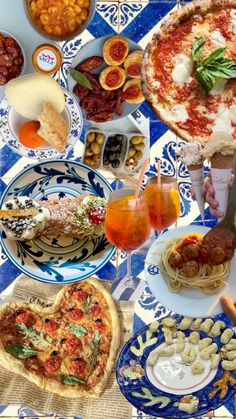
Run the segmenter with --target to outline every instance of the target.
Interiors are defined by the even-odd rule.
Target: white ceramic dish
[[[9,104],[5,96],[0,105],[1,124],[0,129],[4,142],[14,151],[19,154],[26,157],[38,159],[50,159],[57,158],[68,153],[79,139],[82,131],[83,123],[82,113],[78,104],[73,95],[72,95],[65,89],[63,89],[66,101],[66,106],[64,111],[62,114],[68,123],[68,139],[66,148],[62,154],[56,150],[50,145],[46,143],[42,146],[34,149],[25,147],[18,139],[18,134],[19,126],[27,120],[20,116]]]
[[[218,293],[214,295],[208,295],[193,289],[183,289],[178,293],[174,293],[169,290],[165,279],[158,267],[158,263],[160,255],[165,248],[169,240],[191,233],[197,233],[206,234],[209,228],[202,226],[191,225],[184,227],[180,227],[172,229],[159,236],[159,238],[153,243],[148,252],[146,257],[145,272],[145,277],[150,288],[155,297],[165,306],[177,313],[185,316],[196,317],[212,317],[222,312],[219,302],[220,295],[227,295],[235,301],[236,299],[235,275],[236,269],[236,257],[234,257],[230,263],[230,273],[228,277],[226,287]]]

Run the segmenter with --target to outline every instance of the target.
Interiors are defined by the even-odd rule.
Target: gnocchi
[[[179,329],[182,330],[186,330],[191,327],[192,321],[193,319],[189,317],[184,317],[179,324]]]
[[[228,353],[226,355],[228,360],[232,360],[236,359],[236,351],[235,350],[233,351],[226,352]]]
[[[208,338],[202,338],[204,339],[200,340],[199,344],[199,348],[198,346],[200,352],[206,348],[210,345],[211,345],[212,341],[212,339],[207,337]]]
[[[33,1],[29,2],[28,11],[35,25],[45,32],[59,38],[67,38],[77,30],[84,22],[88,17],[90,5],[90,0],[42,0]]]
[[[185,412],[190,414],[197,411],[199,406],[199,399],[195,396],[184,396],[180,401],[180,402],[178,405],[178,409]]]
[[[192,364],[195,360],[197,356],[197,354],[195,350],[193,348],[189,347],[182,353],[181,352],[181,357],[183,361],[184,362],[188,364]]]
[[[193,327],[195,330],[199,330],[200,326],[201,326],[202,320],[201,318],[198,318],[194,320]]]
[[[214,337],[216,337],[220,336],[221,332],[221,329],[225,328],[225,324],[224,322],[219,320],[220,321],[216,321],[212,327],[209,334]]]
[[[214,323],[214,321],[213,320],[209,318],[210,319],[206,319],[202,324],[201,323],[200,330],[206,333],[210,333],[209,332],[212,327]]]
[[[188,340],[189,340],[190,343],[194,344],[198,344],[200,339],[200,336],[198,332],[192,332],[189,336]]]
[[[180,353],[184,351],[185,347],[185,336],[183,332],[179,331],[177,333],[177,340],[176,349],[176,353]]]
[[[165,317],[162,321],[162,325],[165,327],[170,328],[174,326],[175,326],[176,322],[177,321],[173,318],[167,317],[166,319]]]
[[[202,363],[196,362],[197,363],[193,363],[191,367],[191,370],[192,374],[202,374],[204,372],[205,368],[205,367]]]
[[[168,328],[163,328],[163,330],[165,341],[167,345],[171,345],[173,342],[173,338],[171,330]]]
[[[233,336],[234,334],[233,330],[229,328],[228,328],[224,330],[223,334],[222,334],[220,339],[221,343],[226,344],[228,343]]]
[[[158,356],[163,356],[168,357],[172,356],[175,352],[174,348],[173,346],[170,346],[166,347],[159,349]]]
[[[236,339],[231,339],[228,344],[226,344],[225,348],[228,350],[236,350]]]
[[[147,365],[153,366],[155,365],[159,355],[159,348],[157,348],[153,350],[149,355],[147,359]]]
[[[228,371],[236,370],[236,359],[232,360],[234,361],[223,360],[222,362],[222,366],[224,370],[230,370]]]
[[[213,343],[206,348],[200,352],[200,355],[202,359],[206,360],[210,360],[212,354],[216,353],[218,349],[218,347],[216,343]]]
[[[212,354],[211,357],[210,369],[217,369],[221,359],[221,356],[218,354]]]

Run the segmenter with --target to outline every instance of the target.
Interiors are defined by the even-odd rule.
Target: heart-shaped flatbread
[[[109,293],[98,280],[88,279],[64,287],[58,294],[53,306],[48,308],[43,308],[39,305],[16,302],[10,302],[1,307],[0,312],[0,364],[9,370],[23,376],[41,388],[70,398],[77,398],[82,396],[99,397],[106,385],[113,367],[116,355],[120,342],[120,332],[119,319],[115,305]]]

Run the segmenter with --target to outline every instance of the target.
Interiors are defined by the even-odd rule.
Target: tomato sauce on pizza
[[[170,15],[161,27],[160,32],[156,34],[146,48],[142,70],[142,86],[144,94],[154,110],[179,136],[186,140],[192,140],[207,141],[213,132],[219,131],[228,132],[236,142],[236,98],[235,94],[236,76],[236,0],[203,0],[190,3]]]

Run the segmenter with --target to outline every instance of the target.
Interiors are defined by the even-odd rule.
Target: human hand
[[[204,179],[203,190],[202,188],[202,193],[205,198],[206,201],[209,205],[210,212],[213,216],[218,218],[222,218],[224,215],[221,211],[217,210],[217,208],[219,204],[217,200],[215,200],[215,196],[214,198],[215,192],[212,183],[211,175],[209,171],[207,175],[207,178]],[[233,181],[233,176],[231,176],[228,183],[228,187],[231,188]],[[190,190],[191,192],[193,199],[194,197],[194,190],[192,186]]]
[[[223,296],[220,297],[220,300],[219,300],[223,311],[229,318],[232,322],[235,327],[236,325],[236,307],[232,300],[228,297],[223,295]]]

